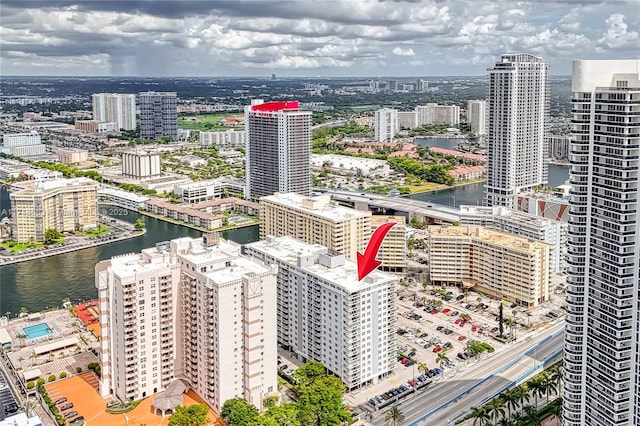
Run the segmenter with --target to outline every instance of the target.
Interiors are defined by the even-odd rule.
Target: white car
[[[426,343],[424,340],[419,338],[420,339],[416,339],[415,342],[417,345],[422,346]]]
[[[416,337],[413,334],[409,333],[405,334],[404,337],[408,340],[412,340]]]

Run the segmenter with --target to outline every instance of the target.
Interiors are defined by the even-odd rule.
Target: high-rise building
[[[266,240],[244,245],[244,253],[272,265],[278,265],[277,304],[278,344],[292,352],[302,361],[309,360],[322,362],[329,371],[339,377],[350,391],[368,384],[374,384],[392,372],[396,357],[395,336],[396,309],[395,304],[395,285],[398,278],[380,271],[374,271],[362,280],[358,281],[356,263],[320,245],[308,244],[290,237],[278,237],[268,236]]]
[[[408,129],[413,129],[418,127],[417,117],[417,113],[414,111],[397,111],[398,123],[398,130],[403,128]]]
[[[42,144],[40,135],[35,131],[27,133],[3,134],[3,144],[0,150],[1,153],[12,155],[19,157],[23,157],[46,154],[46,146]]]
[[[499,205],[513,208],[515,203],[514,199],[518,192],[540,185],[546,185],[548,181],[545,141],[545,129],[549,108],[548,65],[543,59],[527,54],[504,54],[494,67],[489,69],[488,132],[488,153],[487,180],[485,186],[487,206]]]
[[[393,140],[398,130],[398,111],[394,109],[385,108],[375,111],[375,119],[374,126],[375,140],[379,142],[388,142]]]
[[[12,239],[18,242],[44,241],[46,230],[55,229],[61,232],[70,232],[86,230],[97,227],[98,221],[97,195],[98,183],[90,178],[81,178],[28,181],[15,183],[9,196],[11,201],[12,221]]]
[[[469,100],[467,103],[467,120],[470,125],[471,131],[478,135],[485,135],[487,132],[487,113],[486,100]]]
[[[140,179],[159,176],[161,175],[161,152],[136,149],[135,150],[124,152],[122,155],[122,172],[123,176],[133,178]]]
[[[141,92],[139,95],[140,119],[140,137],[144,139],[151,139],[151,140],[168,137],[174,140],[178,140],[177,121],[177,94],[174,92]]]
[[[392,222],[396,223],[387,233],[379,249],[376,259],[382,262],[381,269],[385,271],[396,272],[403,272],[407,266],[406,247],[407,247],[406,228],[406,220],[404,216],[373,215],[371,218],[371,228],[372,232],[385,223]]]
[[[198,239],[188,237],[157,244],[156,248],[144,249],[141,253],[114,257],[97,264],[95,282],[99,292],[102,341],[101,359],[102,363],[101,392],[104,396],[113,394],[122,400],[139,399],[164,390],[175,380],[182,380],[218,412],[227,399],[242,398],[263,410],[263,398],[277,392],[276,306],[277,302],[276,277],[279,268],[242,255],[238,244],[220,239],[217,235],[210,234]]]
[[[418,125],[448,125],[452,126],[460,124],[460,107],[453,105],[439,105],[436,103],[429,103],[425,106],[419,106],[415,108],[418,115]]]
[[[261,240],[270,235],[278,237],[288,235],[311,244],[320,244],[336,252],[343,254],[349,259],[356,260],[356,253],[364,251],[371,234],[371,212],[357,210],[331,203],[330,196],[326,195],[307,197],[292,193],[284,194],[278,193],[261,199],[262,213],[260,229]]]
[[[102,122],[111,122],[116,123],[116,130],[124,129],[125,130],[136,130],[136,103],[134,94],[99,93],[92,95],[93,113],[93,119]]]
[[[549,300],[549,286],[553,247],[549,244],[503,233],[486,228],[471,226],[429,226],[427,244],[428,248],[430,281],[435,285],[459,285],[527,307],[532,307]]]
[[[312,113],[308,111],[300,111],[298,101],[261,103],[263,101],[253,101],[251,106],[247,106],[245,110],[246,180],[246,197],[250,199],[271,195],[277,192],[293,192],[309,196],[311,188],[310,163]]]
[[[571,166],[570,173],[571,191],[568,248],[567,310],[564,355],[563,424],[567,426],[627,426],[640,424],[640,318],[639,314],[640,268],[640,218],[637,207],[640,191],[638,180],[640,148],[640,59],[625,60],[578,60],[573,63],[572,88],[573,133],[570,151]]]
[[[200,146],[215,146],[221,150],[236,148],[245,146],[245,131],[237,131],[233,129],[229,129],[225,131],[200,131],[199,134]]]
[[[547,155],[548,158],[554,160],[567,160],[569,156],[570,137],[566,135],[562,135],[546,134],[546,142],[548,150]]]

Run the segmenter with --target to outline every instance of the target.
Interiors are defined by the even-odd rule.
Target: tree
[[[51,244],[56,240],[61,238],[64,236],[61,232],[54,228],[53,228],[46,230],[44,234],[44,243],[47,244]]]
[[[145,224],[139,217],[134,223],[134,229],[139,231],[145,228]]]
[[[196,404],[186,407],[178,406],[169,418],[169,426],[203,426],[207,424],[208,412],[209,412],[208,407],[204,404]]]
[[[501,396],[504,403],[508,411],[508,418],[511,419],[512,410],[517,409],[519,402],[520,397],[518,392],[518,388],[511,388],[503,392]]]
[[[504,326],[503,307],[503,303],[500,303],[499,308],[499,320],[498,318],[499,324],[499,336],[502,337],[504,336]]]
[[[21,405],[21,409],[24,410],[27,417],[33,417],[36,413],[35,411],[38,405],[37,401],[34,399],[30,398],[26,398],[22,403]]]
[[[263,399],[263,406],[267,409],[271,408],[276,406],[278,401],[278,397],[274,395],[270,396],[269,396]]]
[[[386,412],[385,416],[385,420],[389,426],[400,426],[404,422],[405,418],[404,414],[403,414],[396,405]]]
[[[301,426],[300,420],[298,418],[298,412],[296,404],[288,403],[284,403],[279,406],[270,408],[269,408],[265,414],[265,416],[271,418],[276,421],[279,426]]]
[[[525,311],[525,314],[527,318],[527,327],[530,327],[530,318],[533,314],[529,311],[527,311],[529,310]]]
[[[36,360],[38,356],[38,355],[34,353],[31,353],[29,356],[30,361],[31,359],[31,365],[33,368],[34,360]]]
[[[465,299],[465,303],[468,303],[468,299],[469,293],[466,289],[463,294]]]
[[[425,374],[429,369],[427,365],[423,363],[418,363],[418,365],[417,367],[420,373]]]
[[[351,415],[344,407],[342,399],[346,389],[338,377],[330,376],[324,376],[315,379],[310,385],[299,385],[295,387],[299,397],[297,405],[298,407],[299,419],[303,425],[335,425],[351,419]]]
[[[485,421],[490,420],[490,416],[486,409],[483,407],[472,407],[470,415],[474,420],[473,422],[473,426],[477,426],[475,425],[478,424],[482,426]]]
[[[449,363],[450,360],[449,359],[444,351],[440,351],[437,355],[437,359],[436,361],[441,368],[445,365]]]
[[[499,418],[504,416],[504,403],[500,397],[495,397],[491,401],[484,406],[486,410],[491,417],[494,422],[498,420]]]
[[[312,383],[317,379],[326,375],[325,369],[322,363],[313,361],[307,361],[303,366],[299,368],[295,371],[294,376],[296,380],[299,385],[308,385]]]
[[[542,396],[545,392],[543,380],[542,376],[537,376],[527,382],[528,388],[535,399],[535,406],[537,410],[538,404],[538,397]]]

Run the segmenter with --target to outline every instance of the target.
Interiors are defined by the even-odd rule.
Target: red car
[[[436,309],[432,310],[430,313],[432,314],[436,314],[440,312]]]
[[[433,349],[433,352],[436,353],[440,352],[442,349],[442,347],[438,345],[439,346],[435,346]]]
[[[450,312],[450,309],[448,308],[444,308],[446,309],[443,309],[442,313],[446,313],[445,314]]]
[[[455,320],[455,324],[460,324],[461,320],[462,319],[458,318]]]
[[[464,327],[466,323],[463,321],[459,323],[460,327]]]
[[[459,336],[458,339],[460,341],[464,341],[466,338],[466,336]]]
[[[409,362],[409,359],[405,358],[400,362],[403,364],[403,365]]]
[[[477,328],[477,326],[475,325],[472,326],[472,331],[475,332],[476,332]]]

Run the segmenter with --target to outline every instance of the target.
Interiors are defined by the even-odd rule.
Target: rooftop
[[[298,110],[299,106],[299,101],[277,101],[275,102],[268,102],[254,105],[250,106],[252,111],[256,111],[275,112],[283,110]]]
[[[276,193],[272,196],[261,197],[261,202],[267,202],[287,207],[336,222],[347,220],[360,217],[371,217],[371,211],[361,211],[330,203],[330,196],[326,195],[309,197],[294,193]]]
[[[309,266],[301,266],[300,269],[335,285],[351,293],[382,284],[397,281],[396,277],[378,270],[372,272],[360,282],[357,278],[357,263],[347,259],[342,255],[330,255],[326,247],[316,244],[310,244],[293,238],[289,236],[279,237],[268,236],[266,240],[248,244],[245,247],[254,249],[268,254],[293,266],[297,266],[299,257],[315,259]],[[319,261],[318,257],[322,254],[326,255],[332,260],[336,260],[331,267]]]
[[[468,238],[490,243],[495,245],[512,249],[516,251],[522,251],[529,252],[537,248],[550,245],[543,242],[533,241],[526,238],[513,235],[478,226],[446,226],[429,226],[429,232],[431,237],[441,238],[452,237]]]

